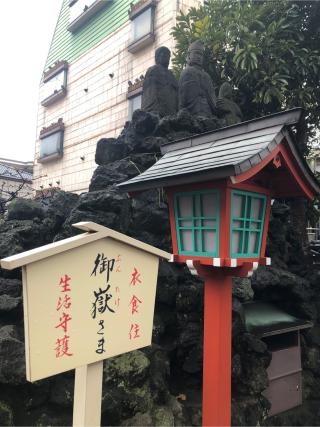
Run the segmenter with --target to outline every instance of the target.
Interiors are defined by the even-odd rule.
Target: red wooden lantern
[[[203,384],[203,425],[220,426],[230,425],[231,411],[231,349],[232,309],[232,277],[250,276],[259,265],[268,265],[272,261],[264,256],[272,198],[305,197],[312,200],[320,190],[319,185],[308,166],[297,150],[292,125],[298,125],[303,111],[297,108],[224,128],[214,131],[171,142],[161,147],[163,157],[145,172],[118,186],[131,194],[152,188],[163,187],[168,196],[174,262],[186,263],[192,273],[203,278],[205,282],[204,325]]]

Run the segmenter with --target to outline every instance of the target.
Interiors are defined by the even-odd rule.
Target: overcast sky
[[[36,136],[36,122],[39,84],[60,9],[63,0],[1,0],[1,23],[0,27],[1,55],[0,80],[2,84],[1,91],[1,132],[0,157],[25,161],[33,160],[34,152],[34,144]]]

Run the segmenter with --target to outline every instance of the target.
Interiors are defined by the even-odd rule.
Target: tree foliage
[[[206,5],[198,8],[191,8],[187,14],[181,14],[173,31],[173,35],[176,41],[176,51],[173,58],[174,69],[178,75],[185,64],[188,45],[193,41],[199,39],[205,44],[205,69],[211,76],[216,89],[225,81],[229,81],[236,90],[237,96],[245,117],[247,119],[299,106],[303,107],[308,114],[309,132],[312,136],[319,123],[320,109],[319,105],[320,95],[320,34],[319,30],[320,14],[320,1],[297,1],[277,0],[273,1],[233,0],[209,0]]]

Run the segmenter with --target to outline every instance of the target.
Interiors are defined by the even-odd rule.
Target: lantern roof
[[[121,190],[132,192],[141,191],[159,187],[167,187],[230,178],[232,182],[243,182],[264,175],[268,175],[267,182],[269,187],[273,187],[275,197],[306,196],[311,199],[320,191],[319,185],[311,170],[297,149],[295,137],[291,127],[298,124],[301,119],[303,111],[300,107],[226,127],[213,131],[170,142],[160,147],[163,157],[152,166],[141,174],[125,182],[118,185]]]

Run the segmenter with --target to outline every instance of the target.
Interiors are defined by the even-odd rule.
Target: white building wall
[[[65,125],[63,158],[46,163],[38,163],[40,140],[36,140],[36,147],[34,173],[34,188],[57,186],[67,191],[78,192],[87,191],[92,174],[97,165],[94,160],[97,141],[101,138],[117,137],[121,131],[128,116],[128,103],[127,99],[128,81],[133,81],[146,72],[147,68],[154,64],[154,53],[156,48],[165,45],[172,51],[174,47],[174,42],[170,34],[172,28],[175,24],[177,14],[180,10],[186,12],[189,7],[199,5],[203,0],[158,0],[155,17],[155,29],[156,39],[154,43],[134,54],[129,53],[127,49],[128,45],[131,40],[131,22],[129,21],[111,35],[71,64],[68,71],[67,96],[49,107],[43,107],[39,104],[37,131],[38,137],[42,128],[46,127],[62,118]],[[40,102],[43,98],[43,87],[40,87]],[[109,74],[115,75],[110,78]]]

